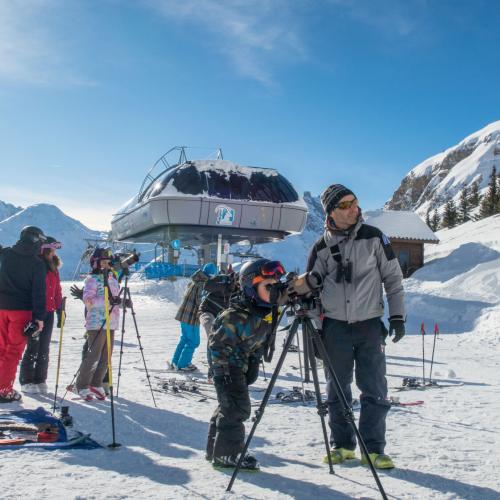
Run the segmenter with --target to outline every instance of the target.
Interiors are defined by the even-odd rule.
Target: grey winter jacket
[[[322,313],[327,317],[352,323],[383,316],[384,306],[382,283],[386,292],[390,317],[405,319],[404,294],[401,268],[388,239],[379,229],[363,223],[362,217],[350,231],[333,231],[326,229],[323,235],[311,249],[306,270],[318,272],[324,280],[322,292],[320,296]],[[336,283],[338,265],[348,266],[351,262],[352,268],[350,283],[346,278]],[[310,315],[320,327],[320,310]]]

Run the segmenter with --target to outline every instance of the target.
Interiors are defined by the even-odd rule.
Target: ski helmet
[[[35,226],[25,226],[21,231],[20,236],[20,240],[26,242],[35,244],[36,243],[42,243],[46,241],[46,237],[41,229]]]
[[[90,258],[90,265],[93,270],[97,269],[101,260],[111,260],[112,256],[112,253],[110,249],[106,248],[95,248]]]
[[[247,297],[252,298],[257,297],[257,292],[255,287],[260,282],[267,278],[273,278],[278,279],[285,274],[284,266],[278,261],[271,261],[268,259],[262,258],[254,261],[244,263],[239,272],[239,280],[242,291]]]

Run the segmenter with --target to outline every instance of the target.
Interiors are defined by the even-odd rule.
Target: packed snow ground
[[[231,475],[213,470],[204,458],[207,423],[216,403],[212,400],[203,402],[154,391],[158,409],[153,406],[131,317],[127,312],[122,372],[118,397],[115,401],[116,440],[123,445],[115,451],[106,447],[112,440],[109,402],[82,403],[69,394],[67,400],[77,428],[88,432],[105,447],[95,450],[1,450],[2,498],[157,498],[166,499],[189,498],[273,499],[304,498],[380,498],[371,473],[357,462],[335,467],[335,475],[330,475],[322,460],[325,453],[319,418],[313,406],[269,405],[250,447],[261,463],[262,470],[259,474],[240,473],[230,494],[224,492]],[[441,232],[442,252],[436,246],[434,270],[431,276],[425,274],[431,266],[407,281],[411,333],[398,344],[387,341],[388,392],[404,401],[424,400],[424,404],[416,407],[392,408],[387,420],[387,452],[394,457],[397,469],[379,474],[389,498],[434,499],[500,499],[500,480],[498,476],[500,437],[499,398],[498,288],[500,268],[498,256],[466,245],[476,243],[496,252],[500,233],[497,219],[491,219],[489,224],[474,223],[465,231]],[[131,288],[140,332],[153,387],[158,384],[157,376],[172,376],[161,373],[178,340],[179,326],[174,317],[183,284],[133,282]],[[441,335],[436,343],[433,379],[443,383],[464,383],[455,387],[422,391],[396,392],[393,388],[401,385],[402,377],[422,377],[422,338],[412,325],[424,320],[430,334],[434,320],[450,327],[458,322],[453,318],[471,306],[468,328]],[[64,336],[60,389],[70,382],[79,364],[83,339],[83,308],[81,302],[69,298],[67,323]],[[289,352],[275,391],[300,385],[298,354]],[[34,396],[10,407],[51,407],[52,397]],[[55,330],[49,384],[54,388],[58,334]],[[433,342],[432,334],[424,338],[426,372],[428,376]],[[204,339],[193,360],[206,376]],[[463,257],[477,254],[479,261],[465,264],[461,257],[453,268],[457,253]],[[116,390],[119,349],[116,345],[114,357],[114,377]],[[428,313],[417,306],[425,299],[429,306],[439,305]],[[274,364],[278,358],[283,338],[283,332],[278,337]],[[257,404],[263,393],[254,391],[251,396]],[[255,386],[266,387],[262,375]],[[70,283],[64,283],[67,296]],[[486,305],[478,310],[477,301]],[[266,366],[268,376],[273,366]]]

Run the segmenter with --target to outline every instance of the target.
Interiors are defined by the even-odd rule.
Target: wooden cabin
[[[399,261],[405,279],[424,265],[424,244],[438,244],[439,240],[434,233],[420,217],[417,213],[410,211],[400,211],[379,210],[364,212],[363,217],[366,223],[380,229],[389,239]]]

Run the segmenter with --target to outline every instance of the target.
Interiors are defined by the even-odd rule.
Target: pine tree
[[[481,202],[479,215],[481,219],[495,214],[499,212],[500,199],[499,198],[499,191],[497,183],[497,177],[496,168],[497,167],[493,166],[488,185],[488,190],[484,196]]]
[[[439,229],[440,223],[441,222],[439,214],[438,214],[437,210],[435,210],[431,220],[431,224],[430,226],[433,232],[437,231]]]
[[[425,221],[428,227],[432,229],[432,223],[430,213],[431,213],[431,209],[430,204],[426,212],[426,216]]]
[[[472,183],[471,188],[469,199],[470,209],[474,208],[478,206],[481,200],[481,196],[479,192],[479,183],[477,180]]]
[[[464,185],[462,189],[460,194],[459,207],[459,223],[465,223],[471,219],[470,214],[470,203],[469,190],[468,186]]]
[[[453,199],[449,198],[448,199],[445,205],[443,217],[442,222],[443,227],[450,229],[456,226],[458,222],[458,215],[455,203]]]

